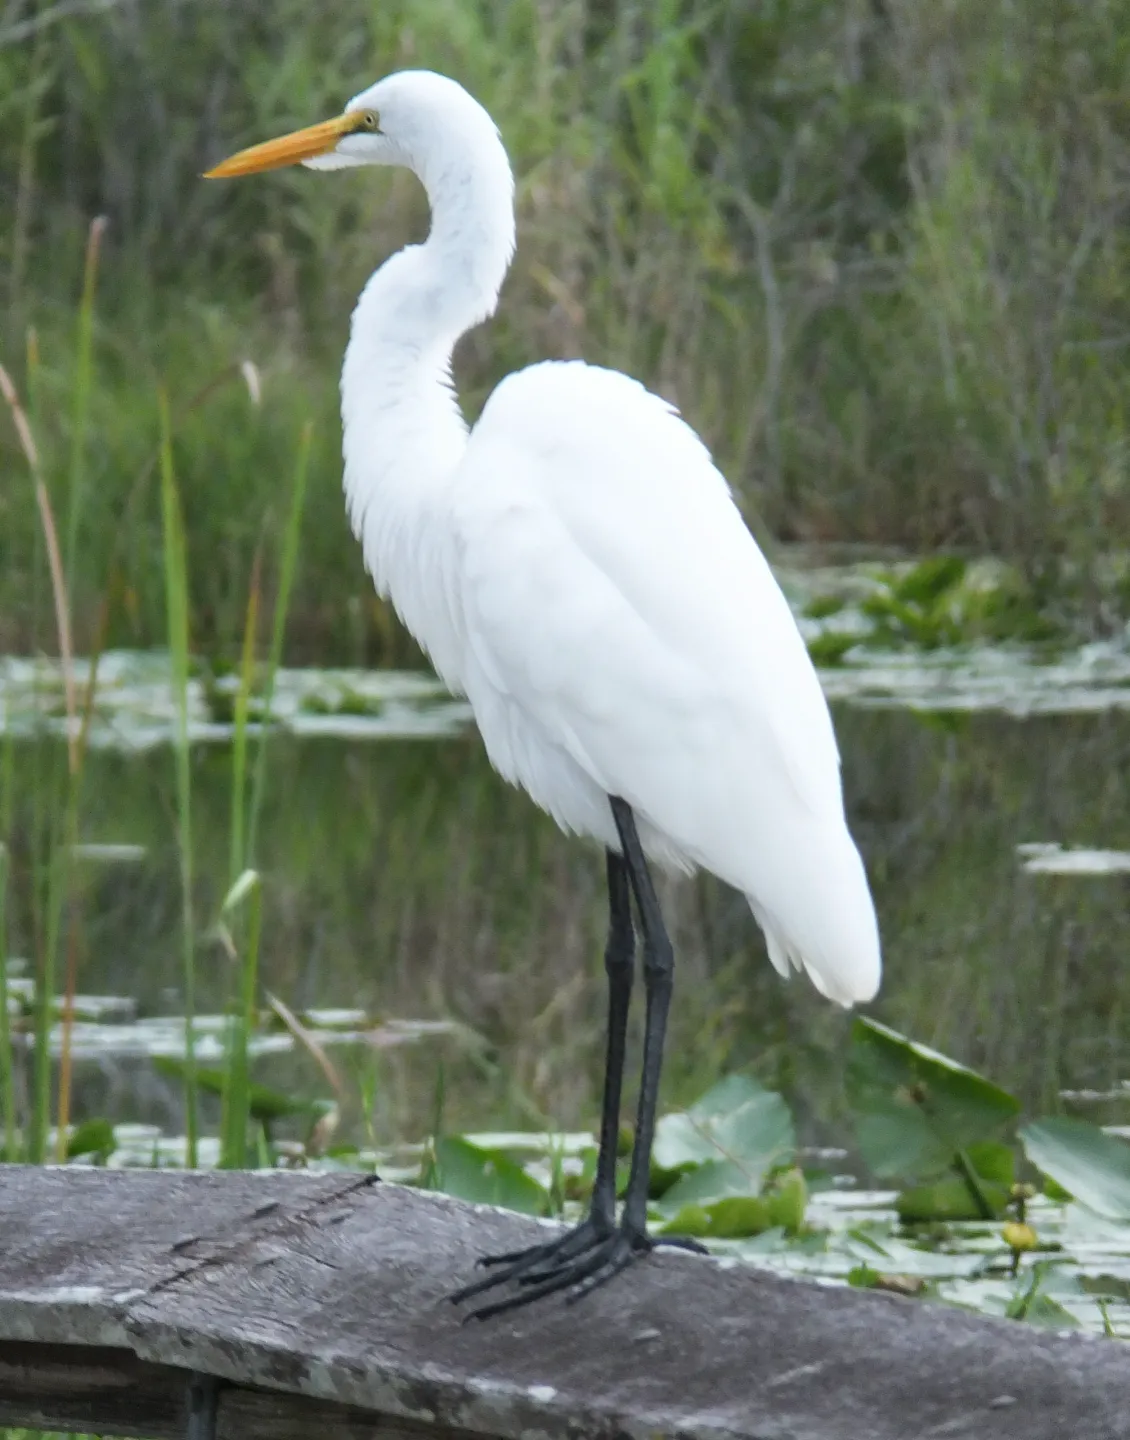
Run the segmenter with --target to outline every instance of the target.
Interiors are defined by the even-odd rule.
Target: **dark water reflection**
[[[419,1135],[429,1125],[441,1059],[450,1127],[527,1126],[540,1114],[563,1128],[592,1123],[602,1046],[604,906],[600,855],[566,838],[490,772],[474,733],[435,742],[274,741],[260,856],[265,878],[263,981],[292,1007],[359,1005],[379,1014],[458,1018],[484,1037],[488,1048],[474,1054],[450,1040],[350,1057],[350,1089],[360,1091],[359,1068],[376,1078],[375,1118],[382,1135]],[[885,945],[886,979],[872,1014],[981,1069],[1018,1092],[1029,1110],[1053,1106],[1063,1086],[1107,1088],[1130,1073],[1130,967],[1126,965],[1128,876],[1085,878],[1026,874],[1015,847],[1035,840],[1130,849],[1125,777],[1130,770],[1130,717],[1117,713],[1020,721],[987,715],[956,719],[844,708],[837,715],[850,813],[873,880]],[[847,1020],[798,979],[782,985],[769,966],[745,903],[708,877],[667,886],[665,900],[680,954],[665,1094],[671,1102],[688,1099],[727,1069],[753,1065],[761,1078],[786,1088],[809,1137],[835,1136]],[[144,845],[146,856],[135,863],[82,865],[80,990],[135,995],[143,1015],[180,1009],[179,913],[171,753],[156,749],[137,758],[103,751],[90,755],[83,840]],[[211,919],[227,886],[230,762],[226,748],[205,746],[194,753],[194,794],[199,915]],[[81,1111],[177,1125],[175,1089],[142,1061],[83,1062],[78,1097]],[[26,837],[31,823],[30,766],[20,760],[11,949],[28,955],[33,947]],[[219,946],[200,946],[198,1007],[220,1008],[232,976]],[[324,1090],[311,1061],[293,1056],[260,1063],[261,1079]]]

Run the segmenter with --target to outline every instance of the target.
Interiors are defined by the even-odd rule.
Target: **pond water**
[[[394,1137],[418,1137],[427,1126],[441,1061],[452,1126],[589,1123],[599,1085],[604,997],[602,862],[590,846],[568,839],[490,771],[466,709],[423,674],[285,670],[278,675],[257,866],[264,872],[263,984],[296,1013],[343,1006],[357,1013],[326,1032],[375,1088],[374,1123]],[[821,675],[836,712],[849,814],[871,874],[884,941],[885,983],[873,1014],[982,1070],[1017,1093],[1028,1111],[1052,1108],[1065,1089],[1097,1119],[1130,1120],[1121,1081],[1130,1073],[1130,967],[1124,965],[1130,831],[1124,779],[1130,768],[1130,646],[1111,641],[1048,655],[1014,646],[931,652],[856,650]],[[130,1011],[80,1016],[78,1110],[176,1126],[179,1086],[148,1068],[145,1055],[176,1050],[181,977],[171,698],[166,657],[114,652],[100,661],[81,816],[76,961],[81,992],[129,997]],[[685,1101],[724,1071],[748,1066],[789,1095],[807,1141],[840,1140],[840,1062],[847,1021],[798,979],[783,985],[770,969],[745,903],[707,876],[663,887],[680,957],[665,1094]],[[46,661],[0,660],[0,712],[13,743],[15,806],[9,929],[14,954],[34,952],[32,837],[43,818],[37,788],[68,728],[58,667]],[[232,677],[194,679],[190,706],[197,912],[203,928],[214,918],[229,883]],[[784,572],[798,615],[817,593],[849,601],[825,622],[801,618],[806,634],[867,628],[856,605],[861,567]],[[302,1089],[317,1084],[317,1068],[281,1027],[260,1042],[262,1078]],[[223,947],[205,937],[198,952],[199,1009],[221,1010],[233,979]],[[386,1021],[431,1021],[410,1042]]]
[[[378,1148],[383,1172],[419,1165],[412,1144],[432,1130],[441,1097],[445,1132],[553,1131],[556,1147],[583,1146],[595,1118],[603,1048],[603,863],[593,848],[565,837],[490,771],[466,709],[423,674],[281,671],[274,696],[256,866],[263,875],[262,983],[278,1006],[253,1043],[256,1081],[305,1099],[330,1094],[324,1061],[336,1070],[342,1100],[338,1137]],[[1013,646],[917,651],[862,646],[822,673],[842,748],[847,806],[872,879],[886,953],[883,991],[870,1014],[984,1072],[1016,1094],[1029,1115],[1067,1108],[1106,1125],[1130,1124],[1130,969],[1125,963],[1130,855],[1130,646],[1109,642],[1049,653]],[[71,952],[77,970],[74,1117],[113,1119],[122,1157],[141,1164],[181,1154],[182,963],[171,696],[165,655],[112,653],[100,661],[81,805]],[[663,1095],[667,1105],[687,1104],[723,1074],[747,1069],[788,1097],[802,1145],[828,1148],[834,1171],[853,1173],[842,1069],[850,1021],[799,979],[785,985],[772,971],[745,902],[708,876],[662,884],[679,962]],[[58,665],[16,658],[0,662],[0,710],[11,759],[10,1010],[19,1027],[30,1007],[32,955],[40,938],[44,777],[62,769],[68,723]],[[200,673],[192,683],[190,715],[200,1060],[217,1061],[234,970],[214,925],[229,885],[233,679]],[[922,1276],[960,1302],[974,1272],[995,1255],[996,1280],[977,1279],[981,1309],[1013,1303],[1016,1284],[1001,1268],[998,1230],[975,1226],[948,1258],[901,1242],[892,1224],[891,1199],[842,1186],[813,1196],[810,1214],[843,1242],[775,1248],[771,1238],[735,1246],[790,1269],[841,1277],[862,1267]],[[807,637],[866,630],[853,601],[856,573],[806,570],[786,576],[796,607],[837,588],[850,602],[823,621],[801,618]],[[1051,1207],[1040,1223],[1081,1254],[1099,1248],[1104,1274],[1130,1275],[1130,1241]],[[1074,1276],[1060,1304],[1095,1328],[1099,1313]],[[216,1131],[219,1103],[204,1095],[204,1129]],[[275,1131],[309,1127],[309,1112]]]

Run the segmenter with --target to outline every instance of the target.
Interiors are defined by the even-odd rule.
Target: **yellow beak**
[[[342,137],[357,130],[363,123],[360,114],[347,112],[339,117],[304,128],[279,138],[242,150],[206,172],[203,178],[231,178],[284,167],[331,152]]]

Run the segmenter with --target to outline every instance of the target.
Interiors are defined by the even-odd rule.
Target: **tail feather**
[[[827,998],[847,1008],[875,997],[881,977],[880,941],[872,899],[858,851],[844,831],[847,847],[838,847],[837,863],[828,864],[831,857],[826,853],[819,871],[811,876],[812,892],[798,896],[794,905],[770,907],[752,895],[746,897],[765,935],[769,960],[780,975],[786,979],[793,970],[806,972],[817,990]]]
[[[788,979],[794,969],[799,971],[803,966],[799,958],[773,930],[767,927],[764,917],[758,914],[756,905],[751,898],[750,903],[763,930],[767,947],[768,957],[775,970],[783,979]]]

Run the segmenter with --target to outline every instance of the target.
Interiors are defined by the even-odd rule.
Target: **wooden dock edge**
[[[900,1297],[785,1279],[744,1265],[667,1253],[651,1257],[574,1307],[556,1298],[485,1323],[464,1324],[446,1296],[470,1275],[477,1254],[519,1247],[539,1234],[539,1222],[347,1174],[221,1174],[0,1166],[0,1424],[50,1430],[193,1440],[303,1436],[526,1440],[989,1440],[1130,1440],[1130,1350],[1118,1342],[1049,1332]]]
[[[324,1440],[350,1440],[379,1435],[384,1440],[415,1440],[440,1434],[433,1426],[403,1418],[383,1417],[357,1408],[284,1392],[243,1386],[140,1360],[132,1351],[102,1347],[41,1345],[23,1342],[0,1342],[0,1426],[50,1431],[144,1437],[159,1440],[195,1440],[194,1427],[221,1440],[308,1440],[315,1435]],[[193,1403],[196,1393],[206,1388],[213,1392],[206,1401],[215,1411],[201,1424]],[[453,1437],[467,1432],[445,1432]]]

